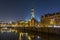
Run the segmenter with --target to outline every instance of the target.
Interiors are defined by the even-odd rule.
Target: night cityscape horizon
[[[22,1],[24,0],[8,0],[10,1],[6,0],[1,0],[0,3],[1,3],[0,6],[1,4],[0,9],[1,7],[0,12],[0,20],[5,21],[9,21],[7,22],[12,21],[16,21],[21,19],[25,20],[29,20],[31,15],[31,9],[33,5],[34,7],[35,13],[35,17],[39,22],[40,20],[40,16],[45,14],[57,12],[60,10],[60,7],[59,2],[60,4],[59,0],[56,1],[56,0],[51,1],[53,0],[36,0],[38,1],[34,0],[28,0],[30,1],[26,0]]]
[[[0,0],[0,40],[60,40],[60,0]]]

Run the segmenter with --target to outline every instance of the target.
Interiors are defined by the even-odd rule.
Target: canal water
[[[19,35],[14,32],[0,32],[0,40],[60,40],[60,35],[48,34],[43,33],[39,35],[34,35],[31,33],[25,33],[21,32]],[[37,33],[36,32],[36,34],[37,34]]]
[[[15,33],[11,32],[2,32],[4,33],[0,32],[0,40],[18,40],[18,37]]]

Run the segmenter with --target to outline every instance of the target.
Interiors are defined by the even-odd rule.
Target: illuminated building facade
[[[25,26],[25,21],[24,20],[20,20],[16,22],[13,24],[13,25],[17,27],[20,27],[18,26],[23,27]]]
[[[55,25],[58,26],[60,26],[60,12],[56,12],[58,13],[48,14],[46,14],[42,16],[41,17],[40,26],[43,27],[51,27]]]
[[[33,19],[30,19],[28,23],[29,25],[29,27],[37,27],[38,25],[38,23],[36,19],[32,18]]]

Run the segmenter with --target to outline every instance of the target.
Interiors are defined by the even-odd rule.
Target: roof
[[[43,16],[47,17],[50,16],[59,15],[60,13],[60,12],[55,12],[57,13],[49,13],[42,16],[40,17],[45,17]]]

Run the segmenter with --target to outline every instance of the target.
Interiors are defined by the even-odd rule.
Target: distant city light
[[[36,37],[41,38],[39,36]]]

